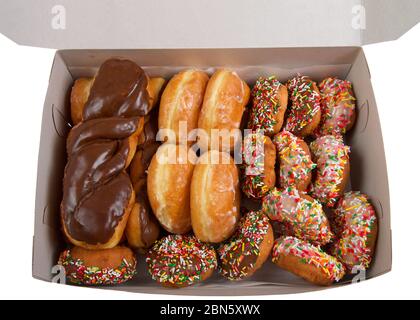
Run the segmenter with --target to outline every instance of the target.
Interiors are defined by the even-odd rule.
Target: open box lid
[[[0,32],[19,44],[33,46],[63,49],[78,49],[185,48],[220,48],[354,46],[397,39],[420,20],[420,1],[416,0],[225,0],[152,0],[147,1],[129,0],[124,1],[112,0],[1,0],[0,5]]]

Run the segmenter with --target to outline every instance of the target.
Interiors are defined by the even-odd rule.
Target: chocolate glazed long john
[[[127,223],[128,218],[135,203],[135,195],[131,181],[125,170],[130,163],[136,149],[138,138],[143,128],[144,118],[151,110],[153,101],[148,89],[149,79],[143,70],[133,62],[128,60],[110,59],[102,64],[95,77],[83,110],[82,122],[72,129],[67,140],[68,161],[65,171],[63,182],[63,200],[61,204],[61,219],[64,232],[69,241],[75,245],[89,249],[100,249],[111,248],[117,245],[120,241]]]

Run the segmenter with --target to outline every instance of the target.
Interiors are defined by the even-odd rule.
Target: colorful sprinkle
[[[148,267],[148,271],[154,281],[165,284],[170,284],[178,286],[190,285],[198,282],[202,280],[202,274],[209,270],[217,268],[217,260],[215,251],[212,247],[200,241],[192,235],[168,235],[157,242],[149,251],[147,255],[146,262]]]
[[[300,75],[288,81],[287,86],[291,103],[291,108],[286,123],[285,129],[295,134],[299,134],[302,129],[311,123],[313,117],[321,109],[321,96],[319,92],[314,89],[315,83],[309,77]]]
[[[280,108],[278,96],[278,92],[282,85],[280,81],[274,76],[266,78],[262,77],[258,78],[252,91],[253,103],[248,124],[248,128],[254,130],[263,130],[266,135],[274,132],[274,126],[278,123],[276,116]]]
[[[94,285],[114,285],[123,283],[133,278],[136,273],[136,260],[134,264],[130,264],[124,259],[119,267],[115,268],[101,268],[93,266],[86,266],[82,260],[72,258],[70,250],[66,250],[61,253],[58,264],[66,268],[66,276],[69,281],[75,284]]]

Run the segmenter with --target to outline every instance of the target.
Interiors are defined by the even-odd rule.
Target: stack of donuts
[[[252,89],[234,70],[218,69],[213,75],[197,69],[183,70],[168,80],[149,77],[144,70],[132,61],[113,58],[103,62],[94,77],[76,79],[71,91],[71,114],[73,125],[67,139],[67,164],[64,172],[61,223],[67,245],[60,255],[59,262],[65,269],[68,282],[85,285],[102,285],[119,284],[134,278],[138,269],[137,260],[144,259],[148,274],[153,280],[166,287],[185,287],[208,279],[216,272],[228,280],[237,281],[251,277],[269,258],[277,266],[318,285],[328,285],[340,280],[356,266],[368,269],[373,257],[377,232],[377,215],[366,194],[346,190],[350,172],[350,148],[344,142],[344,136],[355,124],[356,106],[351,82],[335,78],[326,78],[319,85],[308,77],[299,75],[283,84],[276,76],[258,78]]]

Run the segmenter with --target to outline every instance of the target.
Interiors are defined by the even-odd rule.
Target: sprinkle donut
[[[334,213],[332,225],[337,237],[337,241],[333,244],[331,252],[336,257],[350,270],[355,266],[361,267],[366,270],[370,266],[376,242],[378,227],[376,214],[366,195],[359,192],[352,191],[345,194],[340,200]]]
[[[248,123],[248,128],[254,130],[263,130],[265,135],[271,136],[279,132],[283,124],[285,111],[287,110],[288,98],[287,87],[282,84],[275,76],[272,76],[267,78],[263,77],[258,78],[255,85],[252,90],[252,106]]]
[[[219,259],[220,271],[223,276],[230,280],[240,280],[250,276],[261,267],[270,255],[274,240],[273,231],[268,218],[263,213],[250,211],[240,221],[239,226],[232,238],[220,246],[217,251]]]
[[[211,276],[213,272],[217,267],[216,251],[210,246],[200,241],[192,235],[168,235],[157,242],[149,251],[146,258],[147,267],[152,279],[164,286],[177,288],[192,285],[204,280]]]
[[[310,149],[303,139],[301,139],[289,132],[284,130],[273,137],[273,142],[276,147],[277,157],[279,164],[278,179],[278,183],[281,188],[292,186],[294,186],[299,190],[305,191],[311,182],[312,176],[311,172],[317,166],[311,160]]]
[[[279,267],[288,271],[314,284],[324,286],[328,286],[336,282],[340,281],[345,274],[345,266],[334,257],[329,255],[319,248],[309,243],[294,237],[282,237],[275,241],[272,252],[272,262]]]
[[[350,173],[350,161],[349,159],[350,147],[344,145],[342,138],[330,135],[318,138],[309,145],[314,159],[317,165],[316,176],[314,181],[310,187],[310,194],[319,201],[329,207],[333,207],[341,196],[343,195]]]
[[[299,238],[313,243],[319,245],[324,245],[331,241],[333,235],[330,228],[329,222],[320,203],[309,196],[301,192],[294,188],[288,188],[282,191],[275,188],[270,191],[263,199],[262,210],[270,219],[277,221],[283,222],[292,227],[295,236]]]
[[[247,197],[254,199],[261,199],[269,190],[275,186],[276,180],[275,166],[276,158],[276,149],[270,138],[262,134],[260,130],[259,132],[249,134],[244,138],[243,155],[243,159],[244,165],[243,170],[243,175],[242,190]]]
[[[325,135],[333,135],[338,136],[343,135],[351,129],[355,123],[356,113],[356,100],[352,88],[352,83],[349,81],[343,80],[333,77],[324,79],[320,84],[319,87],[321,94],[321,122],[315,133],[317,137]]]
[[[59,258],[58,264],[64,267],[66,271],[66,277],[69,282],[80,285],[114,285],[123,283],[133,278],[136,273],[136,259],[134,254],[129,248],[117,246],[111,249],[89,250],[80,247],[76,247],[62,252]]]
[[[288,81],[287,86],[291,103],[286,122],[285,129],[299,136],[304,137],[310,135],[319,125],[321,118],[321,96],[318,88],[315,82],[308,77],[300,75]]]

